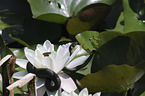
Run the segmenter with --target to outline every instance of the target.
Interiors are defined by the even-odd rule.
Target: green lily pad
[[[79,15],[79,17],[75,17],[68,20],[67,25],[66,27],[69,34],[73,35],[77,35],[77,34],[82,32],[85,31],[97,28],[99,25],[100,27],[102,23],[103,26],[104,20],[110,11],[111,10],[111,6],[103,4],[93,4],[95,5],[91,5],[86,8],[84,8],[84,9]]]
[[[108,31],[100,33],[95,31],[86,31],[84,32],[83,32],[75,36],[78,41],[83,47],[86,51],[90,52],[94,49],[97,49],[105,43],[114,38],[120,35],[123,35],[121,33],[115,32],[111,31],[113,32],[110,31],[106,32]]]
[[[110,65],[95,73],[89,74],[85,76],[85,77],[80,80],[80,84],[81,88],[83,88],[87,87],[90,92],[121,92],[126,91],[134,86],[134,83],[138,80],[143,76],[144,72],[142,69],[138,69],[135,65],[134,67],[124,64],[125,65]]]
[[[78,41],[86,51],[91,52],[94,48],[94,47],[91,42],[93,42],[90,40],[94,40],[94,43],[96,40],[93,39],[97,38],[95,39],[98,39],[99,42],[98,35],[99,37],[99,33],[94,31],[87,31],[85,32],[84,32],[80,34],[76,35],[76,38]],[[97,43],[96,45],[97,47],[98,42],[95,42]]]
[[[101,46],[99,46],[101,47],[97,50],[92,63],[92,67],[91,69],[93,73],[98,71],[99,70],[100,70],[106,66],[113,64],[118,65],[125,64],[127,52],[129,48],[130,40],[130,38],[125,36],[117,36]]]
[[[123,12],[122,12],[119,17],[119,18],[115,27],[112,31],[117,31],[123,33],[124,25],[124,19]]]
[[[133,31],[145,31],[145,25],[142,19],[141,19],[137,17],[141,17],[137,15],[141,13],[141,10],[138,8],[142,7],[142,10],[144,7],[145,9],[143,0],[123,0],[123,4],[124,10],[123,15],[124,13],[124,24],[125,24],[124,28],[124,32],[127,33]],[[137,13],[132,9],[139,10]],[[140,6],[137,6],[138,4]],[[131,8],[132,5],[133,8]],[[134,6],[135,4],[136,6]]]
[[[65,23],[70,17],[78,15],[81,11],[82,9],[92,4],[99,3],[104,3],[110,5],[115,1],[117,0],[36,0],[38,1],[34,0],[28,0],[29,3],[34,17],[35,18],[51,22],[61,23]]]
[[[145,96],[145,91],[142,95],[141,93],[141,96]]]

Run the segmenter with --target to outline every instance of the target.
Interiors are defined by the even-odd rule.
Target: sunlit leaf
[[[98,36],[99,38],[99,33],[94,31],[87,31],[82,33],[81,33],[77,35],[76,34],[76,38],[82,46],[86,51],[91,52],[96,46],[97,48],[97,44],[94,46],[93,45],[92,41],[90,40],[94,40],[95,43],[98,43],[98,42],[96,42],[98,38],[98,41],[99,41]],[[96,40],[95,40],[95,39],[96,39]]]
[[[114,27],[113,31],[117,31],[123,33],[124,25],[124,18],[123,13],[121,13],[116,24],[115,29]]]
[[[76,34],[76,38],[78,41],[83,47],[86,51],[90,52],[94,49],[97,49],[102,45],[108,41],[122,34],[117,32],[109,32],[111,31],[106,32],[108,31],[100,33],[93,31],[87,31],[82,33],[81,33],[77,35]]]
[[[139,13],[142,11],[138,8],[141,7],[143,8],[145,6],[140,4],[143,4],[143,1],[141,0],[135,0],[137,1],[131,0],[123,0],[123,4],[124,10],[123,15],[124,13],[124,22],[125,26],[124,27],[124,31],[125,33],[133,31],[145,31],[145,24],[144,24],[142,19],[137,17],[141,17],[137,15],[141,14]],[[133,12],[135,11],[131,8],[131,4],[132,5],[135,10],[140,10],[136,12],[139,12],[137,13]],[[136,5],[140,5],[138,6],[134,6],[132,4]]]
[[[97,3],[102,3],[109,4],[109,5],[113,3],[114,3],[115,0],[100,0],[102,1],[98,0],[58,0],[60,1],[56,0],[36,0],[38,1],[34,0],[28,0],[29,3],[34,17],[35,18],[47,21],[61,23],[65,23],[68,19],[69,17],[78,15],[81,10],[89,5]]]
[[[144,93],[139,96],[145,96],[145,91]]]

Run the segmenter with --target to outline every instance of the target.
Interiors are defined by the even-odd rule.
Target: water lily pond
[[[145,96],[145,45],[145,22],[145,0],[1,0],[0,3],[0,96]]]

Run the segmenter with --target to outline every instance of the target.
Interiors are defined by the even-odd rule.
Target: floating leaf
[[[75,17],[68,20],[67,24],[66,28],[67,26],[67,30],[69,34],[74,35],[78,35],[76,34],[80,33],[84,31],[87,31],[88,30],[99,26],[110,11],[111,7],[109,5],[101,4],[93,4],[95,5],[91,5],[83,10],[80,14],[79,17]]]
[[[77,35],[77,34],[90,29],[95,23],[95,21],[86,22],[82,22],[78,17],[70,19],[69,20],[67,23],[67,27],[66,25],[68,33],[72,35]]]
[[[104,3],[110,5],[116,1],[117,0],[100,0],[102,1],[98,0],[58,0],[60,1],[56,0],[36,0],[38,1],[34,0],[28,0],[29,3],[34,17],[35,18],[47,21],[59,23],[65,23],[68,19],[69,18],[73,16],[75,16],[79,14],[79,11],[80,13],[82,9],[92,4],[100,3]]]
[[[126,60],[127,50],[128,52],[130,42],[130,38],[125,36],[118,36],[114,38],[101,46],[100,47],[97,51],[94,57],[92,64],[92,71],[93,73],[98,71],[99,70],[100,70],[106,66],[112,64],[121,65],[119,64],[124,64]]]
[[[139,8],[140,7],[142,7],[143,9],[144,5],[142,0],[136,0],[136,2],[133,0],[123,0],[123,4],[124,10],[123,15],[124,13],[124,24],[125,24],[124,28],[124,32],[127,33],[133,31],[145,31],[145,25],[143,21],[144,20],[139,19],[138,16],[139,18],[138,14],[140,14],[141,11],[141,10]],[[141,5],[139,6],[134,6],[133,5],[134,9],[139,10],[140,10],[139,12],[137,13],[135,13],[131,7],[131,6],[134,2],[134,5]]]
[[[86,51],[90,52],[94,49],[97,49],[102,45],[112,39],[120,35],[123,35],[121,33],[115,32],[109,32],[111,31],[106,32],[108,31],[100,33],[93,31],[86,31],[81,33],[77,35],[76,34],[76,38],[81,45],[83,46]]]
[[[145,96],[145,91],[144,93],[139,96]]]
[[[123,13],[121,13],[119,18],[114,29],[111,31],[117,31],[123,33],[124,25],[124,18]]]
[[[80,80],[80,84],[81,88],[83,88],[87,87],[90,92],[121,92],[126,91],[134,86],[134,83],[141,78],[142,75],[143,77],[144,71],[141,69],[137,69],[139,68],[129,66],[124,64],[125,65],[110,65],[95,73],[89,74],[85,76],[85,77]],[[144,67],[145,69],[145,66]]]
[[[91,40],[94,39],[92,40],[97,39],[98,39],[99,34],[98,32],[92,31],[87,31],[85,32],[84,32],[80,34],[76,35],[76,38],[78,41],[83,47],[86,51],[91,52],[94,48],[95,46],[96,48],[97,44],[94,46],[92,45]],[[96,43],[98,43],[97,41]],[[98,41],[99,41],[100,40],[98,40]]]

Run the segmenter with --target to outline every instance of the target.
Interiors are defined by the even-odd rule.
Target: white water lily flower
[[[78,94],[77,94],[74,92],[69,93],[65,91],[62,92],[62,96],[100,96],[101,94],[101,92],[96,93],[93,95],[88,93],[88,89],[86,88],[82,89],[84,90],[80,90],[82,91]]]
[[[26,64],[27,66],[28,61],[34,66],[37,68],[48,68],[54,71],[59,77],[61,81],[61,85],[59,90],[55,92],[50,92],[46,89],[44,85],[45,81],[44,79],[37,78],[36,86],[37,86],[38,91],[38,96],[42,96],[47,90],[47,94],[50,96],[60,96],[61,92],[61,88],[67,92],[69,93],[77,89],[77,88],[73,80],[66,74],[61,70],[65,67],[69,68],[73,68],[78,65],[83,63],[87,59],[89,55],[83,56],[81,56],[75,59],[73,58],[80,54],[81,47],[80,46],[76,46],[74,52],[73,52],[70,57],[69,47],[71,43],[69,43],[65,45],[60,45],[57,50],[58,51],[54,51],[54,46],[55,45],[51,44],[48,40],[44,42],[43,46],[38,44],[35,51],[32,50],[27,48],[24,49],[26,57],[29,60],[21,59],[16,59],[16,64],[25,69],[26,69]],[[28,74],[27,71],[21,71],[14,74],[14,78],[20,79],[27,74]],[[50,54],[49,56],[45,56],[42,54],[47,52],[50,52]],[[85,53],[87,52],[83,52],[83,54]]]
[[[2,35],[2,30],[0,30],[0,35]]]

